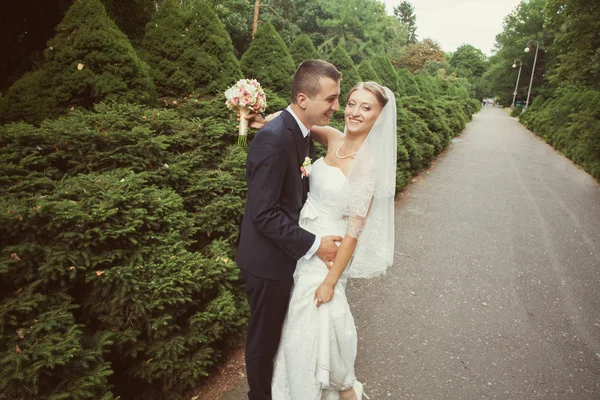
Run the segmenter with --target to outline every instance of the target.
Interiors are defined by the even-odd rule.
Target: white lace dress
[[[345,293],[348,267],[337,282],[333,300],[316,308],[314,296],[316,290],[326,277],[328,269],[316,255],[309,260],[303,258],[298,261],[294,277],[294,286],[283,330],[282,337],[275,363],[272,391],[272,399],[277,400],[302,400],[339,399],[339,391],[349,389],[356,381],[354,369],[357,347],[357,332]],[[329,235],[345,236],[346,222],[340,213],[339,194],[346,180],[344,175],[340,169],[327,165],[321,157],[314,162],[310,179],[310,192],[300,215],[300,226],[311,232],[322,236]]]

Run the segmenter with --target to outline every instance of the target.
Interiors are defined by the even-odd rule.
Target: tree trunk
[[[254,14],[252,30],[252,39],[254,39],[254,36],[257,29],[259,15],[260,1],[261,0],[255,0]]]

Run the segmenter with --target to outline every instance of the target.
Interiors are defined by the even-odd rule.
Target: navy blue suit
[[[308,178],[301,179],[301,166],[306,156],[315,159],[315,148],[311,138],[306,143],[296,119],[285,109],[281,114],[262,128],[251,142],[246,163],[246,176],[248,187],[247,200],[240,235],[236,261],[242,272],[251,311],[246,344],[246,361],[251,400],[271,399],[271,384],[273,369],[273,360],[277,349],[293,283],[293,275],[297,261],[306,254],[315,241],[315,235],[298,226],[300,212],[308,194]]]

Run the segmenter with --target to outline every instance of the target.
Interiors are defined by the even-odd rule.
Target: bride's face
[[[368,134],[373,126],[378,117],[381,112],[382,108],[374,94],[370,91],[366,89],[358,89],[351,93],[345,108],[344,113],[347,134]]]

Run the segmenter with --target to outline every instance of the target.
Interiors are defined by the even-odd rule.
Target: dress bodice
[[[347,222],[342,213],[341,200],[342,191],[346,182],[346,177],[339,168],[327,165],[323,159],[319,158],[313,164],[310,180],[310,187],[307,199],[301,211],[299,225],[304,229],[319,236],[335,235],[345,237]],[[309,261],[302,257],[298,262],[294,276],[296,277],[301,274],[317,273],[317,277],[328,272],[322,261],[315,254]],[[346,272],[339,281],[345,282]]]
[[[329,165],[324,161],[323,156],[314,162],[310,178],[310,187],[307,199],[300,216],[301,221],[306,218],[313,219],[319,217],[338,220],[342,218],[340,203],[340,194],[346,181],[346,177],[340,169]]]

